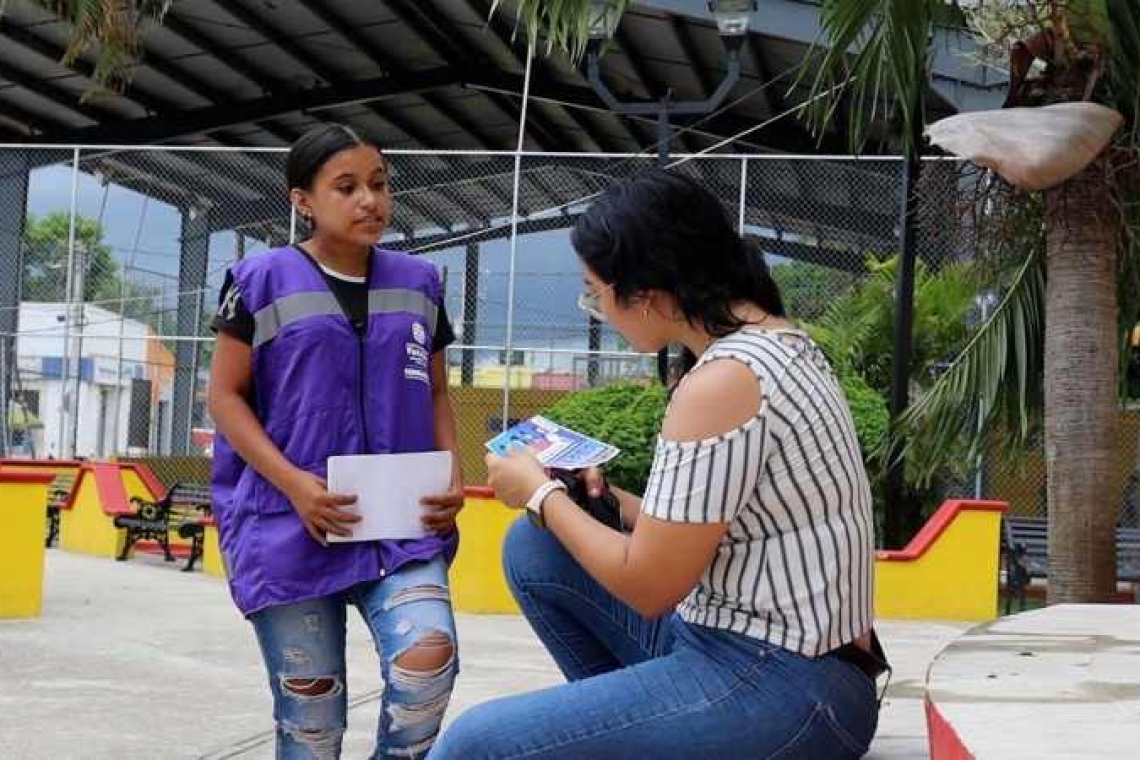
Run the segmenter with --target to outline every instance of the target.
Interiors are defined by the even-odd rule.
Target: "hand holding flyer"
[[[578,470],[600,466],[617,456],[621,452],[617,448],[560,425],[542,416],[535,416],[518,424],[487,442],[486,446],[494,455],[505,456],[513,446],[522,446],[530,449],[544,466],[557,469]]]

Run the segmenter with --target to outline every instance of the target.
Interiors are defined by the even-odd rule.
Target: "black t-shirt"
[[[221,291],[218,311],[210,327],[216,332],[222,332],[247,344],[252,345],[255,328],[254,318],[242,300],[239,289],[234,285],[232,274],[227,272]],[[322,274],[356,332],[362,335],[367,324],[368,310],[368,286],[365,278],[351,278],[333,273],[326,268],[320,267]],[[438,305],[439,309],[432,349],[434,354],[455,342],[455,335],[442,301]]]

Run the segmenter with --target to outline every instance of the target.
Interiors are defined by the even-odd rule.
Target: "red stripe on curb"
[[[56,476],[52,473],[18,472],[0,472],[0,483],[29,484],[47,485],[53,482]]]
[[[933,702],[927,697],[925,704],[931,760],[976,760],[974,754],[966,747],[953,727],[944,717]]]
[[[922,557],[960,514],[969,511],[990,511],[1005,512],[1008,506],[1005,501],[947,500],[902,550],[876,551],[876,559],[898,561],[913,561]]]

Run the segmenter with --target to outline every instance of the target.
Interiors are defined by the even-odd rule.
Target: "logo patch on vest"
[[[428,370],[430,362],[430,353],[426,347],[427,339],[427,333],[425,327],[419,322],[413,322],[411,328],[412,341],[406,342],[406,351],[407,363],[404,369],[404,375],[406,379],[419,381],[430,385],[430,376]]]

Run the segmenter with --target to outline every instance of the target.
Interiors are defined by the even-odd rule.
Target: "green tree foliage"
[[[23,293],[24,299],[39,301],[65,301],[66,295],[70,218],[66,212],[56,212],[43,217],[28,216],[24,237],[24,270]],[[119,268],[112,255],[112,248],[103,241],[103,228],[96,220],[81,217],[76,220],[75,241],[75,256],[83,258],[84,272],[83,300],[89,301],[119,298]]]

